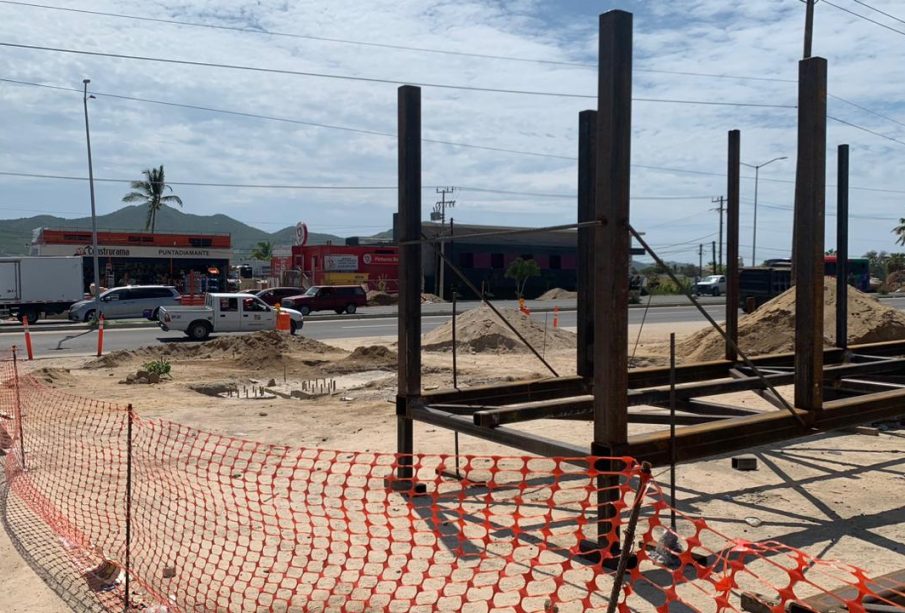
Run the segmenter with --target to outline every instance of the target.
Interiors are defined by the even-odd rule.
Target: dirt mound
[[[371,345],[369,346],[360,346],[354,349],[351,354],[343,359],[348,360],[353,360],[377,362],[396,362],[397,358],[397,354],[390,349],[382,345]]]
[[[577,292],[565,290],[561,288],[554,288],[549,290],[536,299],[538,300],[545,301],[577,299]]]
[[[278,365],[283,362],[285,354],[291,353],[320,354],[341,352],[342,350],[302,336],[290,336],[284,333],[271,330],[242,335],[223,336],[201,343],[194,343],[190,341],[176,341],[130,350],[116,351],[101,357],[86,364],[86,368],[108,368],[161,358],[172,360],[230,360],[240,366],[257,368]]]
[[[438,296],[433,294],[427,293],[422,293],[421,298],[422,303],[444,303],[445,301]]]
[[[339,374],[361,372],[375,370],[391,370],[397,366],[397,353],[382,345],[357,346],[349,355],[338,361],[322,366],[328,372]]]
[[[369,290],[367,293],[367,304],[370,306],[386,306],[398,304],[398,295],[375,290]]]
[[[739,345],[745,353],[751,356],[794,351],[795,301],[795,288],[792,288],[739,320]],[[850,287],[848,291],[848,343],[853,344],[878,342],[905,339],[905,313],[882,304],[870,296]],[[678,344],[676,353],[684,362],[722,359],[724,352],[724,341],[716,330],[709,328],[698,332]],[[826,277],[824,291],[824,346],[834,346],[836,297],[835,279]]]
[[[483,306],[464,312],[457,317],[457,345],[461,348],[478,352],[496,351],[503,352],[526,352],[530,351],[507,326],[503,324],[490,308]],[[576,344],[576,337],[574,333],[557,328],[547,327],[546,332],[543,324],[522,314],[516,309],[500,309],[500,311],[522,336],[538,350],[552,351],[575,348]],[[424,335],[423,346],[426,350],[446,350],[452,347],[452,323],[450,321]]]

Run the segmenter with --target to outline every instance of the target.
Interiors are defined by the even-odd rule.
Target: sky
[[[447,214],[460,223],[541,226],[575,222],[578,112],[595,107],[598,14],[617,8],[634,13],[631,222],[665,259],[691,262],[718,237],[719,217],[712,200],[725,194],[727,131],[741,129],[742,162],[754,165],[785,156],[759,170],[756,259],[790,256],[796,149],[797,62],[801,59],[805,6],[801,0],[757,0],[741,3],[707,0],[673,2],[562,0],[305,0],[34,0],[41,4],[0,1],[0,43],[264,68],[265,72],[5,47],[0,54],[0,219],[47,214],[77,218],[90,213],[82,81],[91,78],[89,109],[94,168],[97,184],[97,213],[113,212],[143,169],[162,164],[187,213],[223,213],[270,232],[303,220],[311,231],[364,236],[388,229],[396,206],[396,88],[407,82],[588,96],[533,95],[423,86],[422,91],[424,218],[428,217],[438,186],[455,186],[456,207]],[[851,145],[850,252],[900,251],[891,230],[904,214],[905,176],[900,169],[905,158],[905,7],[897,0],[821,0],[816,7],[813,50],[828,60],[827,249],[835,246],[836,146]],[[750,264],[753,244],[754,170],[743,167],[741,190],[741,255]],[[9,172],[72,177],[80,180],[20,177]],[[327,78],[310,73],[381,80]]]

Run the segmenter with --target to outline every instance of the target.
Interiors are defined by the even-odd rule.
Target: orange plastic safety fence
[[[848,586],[849,592],[835,598],[850,611],[861,611],[866,598],[895,607],[905,596],[898,585],[879,586],[856,567],[814,558],[776,542],[754,543],[731,538],[712,529],[703,519],[679,514],[675,533],[668,530],[670,509],[659,487],[630,458],[459,457],[440,455],[407,456],[276,446],[212,434],[172,422],[133,417],[132,440],[127,439],[129,412],[124,407],[82,399],[50,389],[29,376],[14,377],[9,361],[0,362],[0,428],[6,432],[5,470],[10,489],[62,538],[81,569],[104,561],[126,567],[127,472],[131,463],[130,602],[162,611],[607,611],[618,554],[617,535],[625,533],[633,505],[641,508],[634,550],[619,593],[619,611],[740,611],[740,593],[753,590],[775,600],[777,612],[796,599]],[[106,607],[121,610],[125,595],[114,574]],[[411,466],[412,479],[398,479],[400,465]],[[448,477],[458,470],[463,480]]]

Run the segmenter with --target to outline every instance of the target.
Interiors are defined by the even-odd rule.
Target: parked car
[[[129,286],[113,288],[101,293],[99,297],[100,311],[106,319],[142,318],[146,311],[150,311],[151,319],[156,319],[159,307],[179,304],[180,293],[173,286],[153,285],[146,286]],[[91,321],[95,316],[95,301],[94,298],[80,301],[72,305],[69,312],[69,319],[75,321]]]
[[[695,293],[701,295],[706,295],[719,296],[726,292],[726,277],[723,275],[710,275],[697,282],[694,287]]]
[[[305,292],[304,288],[290,287],[277,287],[259,291],[254,294],[269,305],[274,306],[281,303],[283,299],[288,297],[297,296]]]
[[[367,296],[363,288],[357,285],[344,286],[338,285],[336,286],[312,286],[304,294],[282,299],[281,303],[283,307],[295,309],[306,315],[313,311],[333,310],[338,314],[343,313],[354,314],[358,307],[365,306],[367,302]]]
[[[158,324],[164,331],[177,330],[196,340],[206,340],[211,333],[268,330],[275,329],[277,321],[276,309],[255,296],[244,293],[210,293],[205,296],[205,304],[201,306],[164,306],[159,309]],[[286,308],[279,312],[290,317],[290,333],[294,334],[303,327],[303,317],[300,312]]]

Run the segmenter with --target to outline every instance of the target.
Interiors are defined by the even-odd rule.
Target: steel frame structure
[[[400,455],[399,486],[413,478],[410,455],[414,453],[413,424],[417,420],[534,454],[555,457],[631,457],[657,465],[669,464],[672,441],[669,430],[629,435],[628,423],[669,424],[670,368],[628,369],[628,287],[630,243],[629,205],[631,113],[632,14],[616,10],[600,15],[598,94],[598,110],[579,114],[578,204],[578,294],[577,375],[473,388],[424,391],[421,385],[421,170],[420,87],[404,86],[398,90],[400,288],[398,346],[397,442]],[[737,347],[739,291],[738,280],[740,131],[728,132],[727,288],[725,321],[725,359],[675,368],[677,413],[674,444],[677,461],[689,461],[905,414],[905,340],[847,347],[845,266],[839,266],[836,347],[824,349],[823,272],[826,140],[826,59],[814,57],[799,61],[798,150],[795,197],[794,278],[796,285],[795,352],[741,360]],[[581,419],[593,422],[593,440],[589,449],[519,430],[512,425],[536,419]],[[839,148],[839,262],[847,258],[847,211],[848,145]],[[708,400],[715,395],[751,390],[777,406],[777,410],[762,412]],[[601,522],[613,512],[605,497],[617,489],[601,484],[599,505]],[[794,405],[780,399],[772,387],[794,384]]]

